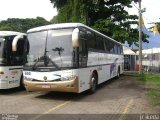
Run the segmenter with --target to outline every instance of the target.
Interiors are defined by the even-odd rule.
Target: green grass
[[[153,90],[149,90],[147,93],[147,95],[150,99],[151,104],[155,106],[160,106],[160,91]]]
[[[140,76],[139,74],[138,80],[140,80],[145,82],[146,80],[146,74],[141,74]]]
[[[147,74],[146,77],[146,81],[149,82],[149,83],[159,87],[160,89],[160,75],[158,74]]]
[[[148,96],[152,104],[152,105],[157,106],[159,106],[160,108],[160,74],[143,74],[139,75],[138,79],[144,82],[145,82],[145,83],[147,90],[148,90],[146,95]]]
[[[156,87],[156,86],[160,88],[160,74],[143,74],[139,75],[138,79],[142,81],[146,82],[146,84],[150,84],[155,87]]]

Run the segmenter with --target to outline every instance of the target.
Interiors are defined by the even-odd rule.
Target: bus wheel
[[[117,74],[117,78],[121,77],[120,76],[120,68],[118,68]]]
[[[20,89],[24,90],[25,89],[24,85],[23,76],[23,74],[20,79]]]
[[[97,78],[95,74],[93,72],[90,82],[90,88],[88,92],[90,93],[88,94],[91,94],[95,93],[97,85]]]

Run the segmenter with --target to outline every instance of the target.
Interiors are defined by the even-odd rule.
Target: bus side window
[[[98,35],[96,35],[97,48],[99,50],[103,50],[104,52],[104,42],[103,37],[102,37]]]
[[[118,46],[115,42],[114,44],[114,53],[117,54],[118,54]]]
[[[86,33],[84,31],[80,31],[80,35],[79,46],[79,52],[82,54],[80,55],[86,56],[87,52],[87,44]]]
[[[110,53],[115,53],[114,48],[114,44],[111,40],[110,42]]]
[[[79,39],[80,37],[79,42],[79,66],[82,67],[86,67],[87,65],[87,53],[88,55],[87,45],[86,32],[85,31],[81,31],[80,29],[80,32]]]
[[[95,34],[94,33],[88,30],[86,32],[87,37],[86,35],[87,41],[87,45],[89,50],[91,48],[92,49],[96,49],[96,47]]]
[[[105,51],[109,53],[110,53],[110,48],[111,50],[110,45],[110,41],[109,40],[105,38]]]
[[[122,54],[121,47],[118,43],[117,45],[118,49],[116,50],[118,50],[118,54]]]
[[[120,44],[120,54],[123,54],[123,48]]]

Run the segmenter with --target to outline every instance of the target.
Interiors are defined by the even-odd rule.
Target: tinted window
[[[109,46],[111,54],[112,53],[114,53],[114,44],[111,40],[110,42],[110,46]]]
[[[117,54],[118,52],[118,47],[116,43],[114,43],[114,53]]]
[[[79,51],[81,54],[81,55],[85,56],[86,54],[87,47],[86,44],[87,39],[86,41],[86,35],[85,31],[80,31],[80,35],[79,46]]]
[[[121,49],[120,45],[117,44],[117,53],[120,54],[121,54]]]
[[[120,44],[120,53],[123,54],[123,48]]]
[[[105,50],[106,52],[110,52],[110,41],[106,38],[104,38],[105,46]]]
[[[97,47],[98,50],[104,50],[104,42],[103,38],[99,35],[96,35]]]
[[[96,44],[95,37],[94,33],[88,30],[86,32],[87,37],[86,35],[87,38],[87,42],[88,48],[96,49]]]

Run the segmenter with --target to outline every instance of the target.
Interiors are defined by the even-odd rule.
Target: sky
[[[38,16],[42,17],[49,21],[50,20],[57,14],[57,12],[55,8],[54,10],[52,3],[51,5],[50,0],[0,0],[0,20],[4,20],[8,18],[36,18]]]
[[[143,12],[142,14],[144,22],[146,27],[149,27],[153,25],[154,24],[149,24],[155,22],[160,22],[160,0],[142,0],[142,9],[145,8],[146,8],[146,12]],[[130,15],[131,14],[135,14],[138,15],[138,11],[137,7],[138,9],[138,4],[135,4],[133,1],[133,8],[129,10]]]
[[[57,14],[57,12],[55,8],[53,8],[53,6],[50,2],[50,0],[0,0],[0,20],[4,20],[8,18],[35,18],[38,16],[43,17],[47,20],[49,21],[50,20]],[[156,22],[160,22],[160,0],[142,0],[142,8],[146,8],[146,12],[143,13],[143,15],[144,21],[146,26],[147,26],[151,25],[147,23]],[[130,14],[137,14],[138,16],[138,11],[136,7],[132,6],[134,7],[132,9],[128,9]],[[136,3],[135,5],[138,7],[138,6]]]

